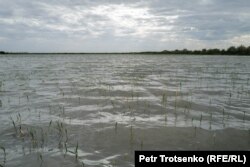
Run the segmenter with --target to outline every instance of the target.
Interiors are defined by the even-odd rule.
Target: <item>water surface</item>
[[[242,56],[214,56],[128,55],[93,55],[27,55],[0,55],[0,62],[0,145],[4,147],[6,152],[6,166],[83,166],[116,166],[133,166],[133,156],[134,150],[149,149],[162,150],[239,149],[250,149],[250,58]],[[3,150],[0,150],[0,164],[4,164],[5,158]]]

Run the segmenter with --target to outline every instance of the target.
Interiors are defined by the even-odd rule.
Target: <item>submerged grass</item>
[[[0,147],[0,148],[3,152],[3,160],[2,165],[0,162],[0,166],[5,166],[6,162],[6,156],[7,156],[5,147],[1,146]]]

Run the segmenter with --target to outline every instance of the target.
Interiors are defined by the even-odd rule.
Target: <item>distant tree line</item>
[[[158,52],[153,51],[141,52],[123,52],[119,53],[117,52],[112,54],[181,54],[200,55],[250,55],[250,46],[246,47],[243,45],[237,46],[239,47],[232,46],[227,49],[221,49],[215,48],[211,49],[193,50],[184,49],[180,50],[174,50],[172,51],[166,50]],[[109,54],[111,53],[35,53],[37,54]],[[30,54],[26,52],[8,52],[0,51],[0,54]],[[35,54],[34,53],[30,53],[33,54]]]
[[[246,47],[243,45],[237,46],[239,47],[232,46],[227,49],[221,49],[215,48],[211,49],[193,50],[186,50],[188,49],[178,50],[171,51],[165,50],[160,53],[173,54],[187,54],[204,55],[250,55],[250,46]]]

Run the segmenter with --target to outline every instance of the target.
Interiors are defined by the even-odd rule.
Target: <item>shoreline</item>
[[[225,55],[229,56],[234,55],[238,55],[249,56],[250,54],[250,46],[247,47],[243,45],[241,45],[237,47],[236,46],[232,46],[226,49],[221,49],[215,48],[195,50],[184,49],[180,50],[179,49],[173,50],[153,51],[140,51],[116,52],[31,52],[21,51],[23,52],[18,51],[14,52],[0,51],[0,54],[147,54],[154,55],[152,54],[159,55]]]
[[[46,53],[32,52],[6,52],[4,53],[0,53],[0,55],[49,55],[47,54],[52,55],[164,55],[175,56],[179,55],[184,56],[182,55],[189,56],[250,56],[250,54],[211,54],[203,53],[205,54],[185,53],[170,53],[152,52],[120,52],[122,53],[116,52],[112,52],[104,53],[100,52],[96,53],[92,52],[76,52],[58,53],[50,52]]]

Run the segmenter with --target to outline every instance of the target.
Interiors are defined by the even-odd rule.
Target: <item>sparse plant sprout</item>
[[[246,111],[243,111],[244,115],[243,116],[243,122],[245,122],[245,115]]]
[[[130,143],[133,144],[133,137],[134,139],[133,130],[133,126],[131,124],[130,129]]]
[[[50,128],[52,124],[52,119],[49,124],[49,127],[47,128]]]
[[[12,117],[9,118],[11,119],[15,132],[16,132],[16,136],[18,131],[16,125],[16,124]]]
[[[43,157],[41,152],[38,153],[38,158],[40,161],[40,167],[43,165]]]
[[[162,106],[165,107],[166,107],[167,101],[167,94],[165,93],[163,93],[162,98]]]
[[[143,150],[143,141],[142,139],[140,144],[141,150]]]
[[[202,119],[202,115],[201,113],[200,120],[200,125],[201,127]]]
[[[113,100],[110,100],[110,101],[112,105],[114,109],[115,107],[115,105]]]
[[[66,139],[65,141],[67,144],[68,140],[68,132],[66,128],[65,129],[65,135]]]
[[[25,150],[24,144],[22,147],[23,156],[25,156],[26,155]]]
[[[75,150],[75,158],[77,161],[78,157],[78,140],[77,143]]]
[[[212,122],[212,113],[211,111],[210,116],[209,127],[210,131],[212,128],[212,124],[211,126]]]
[[[44,146],[45,140],[45,135],[43,129],[41,129],[41,148],[45,147]]]
[[[4,155],[3,160],[3,165],[2,165],[3,167],[6,163],[6,154],[7,156],[5,147],[1,146],[0,147],[1,151],[2,150]],[[1,165],[1,164],[0,163],[0,165]]]
[[[225,112],[223,107],[223,116],[222,114],[223,118],[223,122],[224,122],[224,118]]]
[[[167,118],[168,120],[167,116],[167,112],[165,112],[165,117],[164,122],[165,120],[165,126],[167,123]]]
[[[194,128],[194,137],[196,137],[197,129],[196,125]]]
[[[34,148],[36,148],[37,144],[37,140],[35,138],[35,134],[36,130],[35,132],[32,128],[30,131],[31,141],[33,149]]]
[[[66,155],[68,151],[68,149],[67,142],[64,142],[65,154],[63,155]]]
[[[217,133],[214,133],[213,136],[213,143],[215,146],[216,134]]]
[[[64,118],[65,114],[65,108],[66,107],[62,106],[62,115]]]

